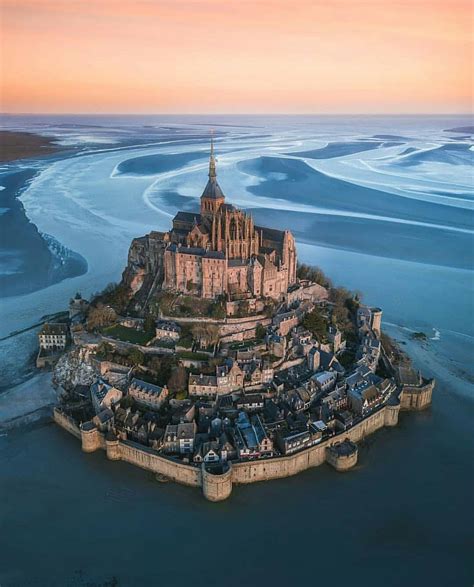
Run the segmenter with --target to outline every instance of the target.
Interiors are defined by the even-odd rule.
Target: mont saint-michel
[[[156,231],[132,241],[121,282],[86,301],[79,292],[70,302],[67,317],[46,323],[39,334],[38,368],[53,366],[53,380],[60,393],[60,404],[54,411],[55,422],[80,439],[84,453],[104,449],[109,459],[126,461],[156,474],[157,481],[172,481],[201,488],[205,497],[213,502],[227,499],[236,485],[290,476],[325,462],[339,471],[346,471],[357,463],[360,443],[369,435],[383,427],[397,426],[400,410],[421,410],[430,404],[434,383],[412,367],[409,358],[382,332],[382,309],[364,304],[362,294],[333,286],[320,269],[299,263],[292,231],[256,225],[251,215],[231,204],[218,182],[214,146],[211,141],[208,180],[200,199],[200,212],[177,212],[169,232]]]

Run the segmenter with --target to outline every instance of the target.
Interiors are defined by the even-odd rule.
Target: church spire
[[[211,134],[211,147],[209,165],[209,178],[211,179],[215,179],[216,177],[216,162],[214,154],[214,149],[213,134]]]

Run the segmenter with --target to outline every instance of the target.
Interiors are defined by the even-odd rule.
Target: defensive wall
[[[428,380],[424,380],[422,385],[417,386],[403,385],[403,391],[400,396],[401,408],[403,410],[413,410],[417,411],[422,410],[431,404],[432,398],[432,393],[436,382],[432,379]]]
[[[219,474],[206,470],[204,466],[189,465],[158,455],[154,450],[130,441],[120,440],[113,436],[106,436],[98,430],[92,422],[88,422],[79,427],[67,416],[58,409],[54,409],[54,420],[66,430],[81,439],[83,452],[92,452],[99,449],[105,449],[109,460],[121,460],[158,474],[178,483],[201,488],[205,497],[212,501],[220,501],[230,496],[234,484],[244,484],[292,476],[309,468],[318,466],[327,461],[338,470],[346,470],[357,462],[357,453],[348,460],[347,455],[341,455],[339,459],[334,453],[329,457],[326,449],[346,439],[356,443],[385,426],[397,426],[400,405],[397,401],[385,405],[350,429],[316,445],[292,455],[230,464],[228,470]]]

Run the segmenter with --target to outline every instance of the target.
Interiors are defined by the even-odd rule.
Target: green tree
[[[130,349],[127,355],[128,358],[131,363],[136,366],[144,364],[145,358],[144,354],[137,348],[134,348]]]
[[[133,397],[129,396],[130,395],[125,395],[120,401],[120,406],[124,409],[130,408],[134,408],[136,407],[136,403]]]
[[[327,325],[326,321],[316,308],[310,312],[306,314],[303,320],[303,326],[307,329],[321,342],[325,342],[327,339]]]
[[[101,303],[96,304],[98,305],[90,308],[87,319],[87,330],[91,331],[95,331],[100,329],[111,325],[117,321],[117,315],[114,309]]]
[[[264,326],[262,324],[258,324],[256,328],[256,337],[257,339],[262,340],[264,339],[266,334],[266,330]]]
[[[176,366],[172,371],[167,383],[167,386],[170,392],[174,394],[187,390],[187,385],[188,375],[187,370],[182,366]]]
[[[312,266],[305,264],[298,264],[297,269],[297,277],[302,280],[308,280],[312,282],[316,283],[324,287],[331,287],[332,285],[331,281],[324,273],[320,268],[316,266]]]
[[[219,301],[215,301],[210,307],[209,313],[210,317],[211,317],[215,319],[224,319],[226,315],[226,312],[223,303]]]
[[[147,314],[144,321],[144,331],[151,336],[152,334],[153,336],[155,332],[155,328],[156,324],[155,319],[151,314]]]
[[[113,354],[113,349],[112,345],[104,341],[99,344],[97,348],[96,353],[101,358],[109,360],[109,359]]]
[[[147,362],[147,368],[155,373],[157,373],[161,370],[162,362],[159,356],[153,355]]]
[[[156,380],[159,385],[163,386],[167,384],[172,372],[173,368],[177,366],[177,357],[167,355],[161,358],[161,363],[160,368],[156,376]]]

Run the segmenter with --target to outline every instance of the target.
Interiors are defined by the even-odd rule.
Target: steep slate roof
[[[41,329],[40,334],[63,335],[67,335],[67,324],[59,323],[45,323]]]
[[[210,178],[207,183],[201,197],[216,200],[225,198],[225,197],[216,179],[214,178]]]
[[[259,226],[255,226],[255,229],[260,232],[261,230],[263,233],[263,237],[267,239],[279,242],[283,241],[284,235],[284,231],[281,230],[264,227]]]
[[[201,217],[200,213],[194,212],[192,212],[178,211],[173,220],[184,222],[194,223],[195,218],[198,223],[201,221]]]

